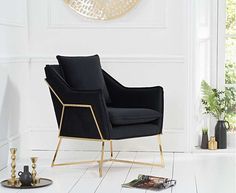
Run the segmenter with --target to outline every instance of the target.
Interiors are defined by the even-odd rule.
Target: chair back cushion
[[[93,56],[82,56],[76,57],[62,56],[58,56],[56,57],[63,70],[64,77],[67,83],[73,88],[79,90],[94,90],[101,89],[103,93],[106,102],[110,104],[110,99],[109,95],[104,79],[101,67],[99,55],[95,55]]]

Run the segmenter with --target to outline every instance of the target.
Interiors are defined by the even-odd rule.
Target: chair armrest
[[[49,84],[50,86],[50,90],[54,95],[56,94],[58,98],[61,102],[61,104],[65,106],[65,108],[77,108],[78,111],[80,111],[84,108],[86,108],[90,110],[88,116],[88,120],[92,121],[91,122],[90,125],[94,125],[98,124],[98,131],[101,132],[102,138],[107,139],[108,139],[110,135],[109,133],[110,123],[106,106],[104,98],[102,94],[102,90],[81,90],[83,91],[77,90],[72,90],[61,91],[56,88],[52,89],[54,88]],[[86,136],[87,138],[91,138],[92,137]]]
[[[111,106],[115,107],[119,107],[142,108],[148,108],[156,110],[163,114],[164,102],[164,94],[163,89],[161,86],[151,87],[145,87],[129,88],[122,85],[114,79],[108,74],[104,71],[103,70],[105,80],[109,93],[112,102]]]
[[[156,110],[160,112],[161,113],[163,113],[164,104],[163,99],[163,88],[158,86],[156,87],[136,88],[128,88],[124,87],[123,89],[118,89],[111,94],[110,94],[112,102],[112,106],[117,107],[121,107],[140,108],[148,108]]]
[[[74,107],[78,104],[83,105],[91,105],[98,124],[101,130],[104,139],[108,139],[110,137],[109,130],[111,126],[110,125],[107,109],[104,98],[102,92],[102,90],[75,90],[70,87],[65,81],[62,77],[58,76],[52,69],[46,67],[45,69],[47,78],[45,79],[49,86],[54,106],[55,112],[57,114],[57,118],[58,124],[59,125],[61,115],[61,111],[63,104],[67,108],[72,108],[72,104]],[[89,116],[87,120],[86,117],[83,121],[85,122],[90,120],[92,123],[90,125],[94,127],[95,124],[93,119],[92,114],[89,110]],[[76,108],[77,113],[76,111],[75,113],[79,114],[82,108]],[[86,136],[90,139],[92,137]],[[62,107],[57,107],[60,106]],[[75,110],[74,108],[72,109]]]

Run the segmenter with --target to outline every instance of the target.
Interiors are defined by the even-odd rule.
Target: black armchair
[[[133,162],[139,164],[158,166],[164,166],[164,162],[160,137],[162,133],[163,117],[163,91],[162,87],[138,88],[128,88],[123,86],[101,69],[99,57],[96,55],[88,57],[67,57],[57,56],[60,65],[46,65],[45,69],[46,77],[46,81],[49,87],[59,129],[59,140],[55,154],[51,166],[68,165],[68,163],[64,163],[56,164],[55,161],[62,139],[66,137],[93,140],[102,142],[101,160],[96,160],[99,164],[99,169],[100,177],[102,174],[102,166],[104,161],[132,162],[128,160],[121,160],[113,159],[112,140],[116,140],[123,139],[156,135],[158,136],[159,145],[161,156],[161,162],[156,164],[140,162]],[[104,160],[104,142],[110,142],[111,158]],[[73,162],[69,164],[86,163],[84,162]]]

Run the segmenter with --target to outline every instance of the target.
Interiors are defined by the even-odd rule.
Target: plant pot
[[[236,148],[236,131],[227,131],[227,146],[231,148]]]
[[[208,134],[202,134],[201,148],[204,149],[208,149]]]
[[[229,128],[227,127],[226,126],[227,123],[229,127],[229,123],[227,121],[219,120],[218,120],[216,125],[215,128],[215,137],[218,144],[217,148],[220,149],[226,149],[227,147],[227,139],[226,130]]]

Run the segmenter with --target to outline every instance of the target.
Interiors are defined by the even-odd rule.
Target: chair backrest
[[[58,61],[61,68],[62,69],[64,78],[69,85],[73,88],[79,90],[92,90],[101,89],[105,99],[106,103],[110,103],[110,99],[109,95],[104,79],[101,67],[99,55],[94,55],[92,56],[78,56],[74,57],[68,56],[57,56]]]

